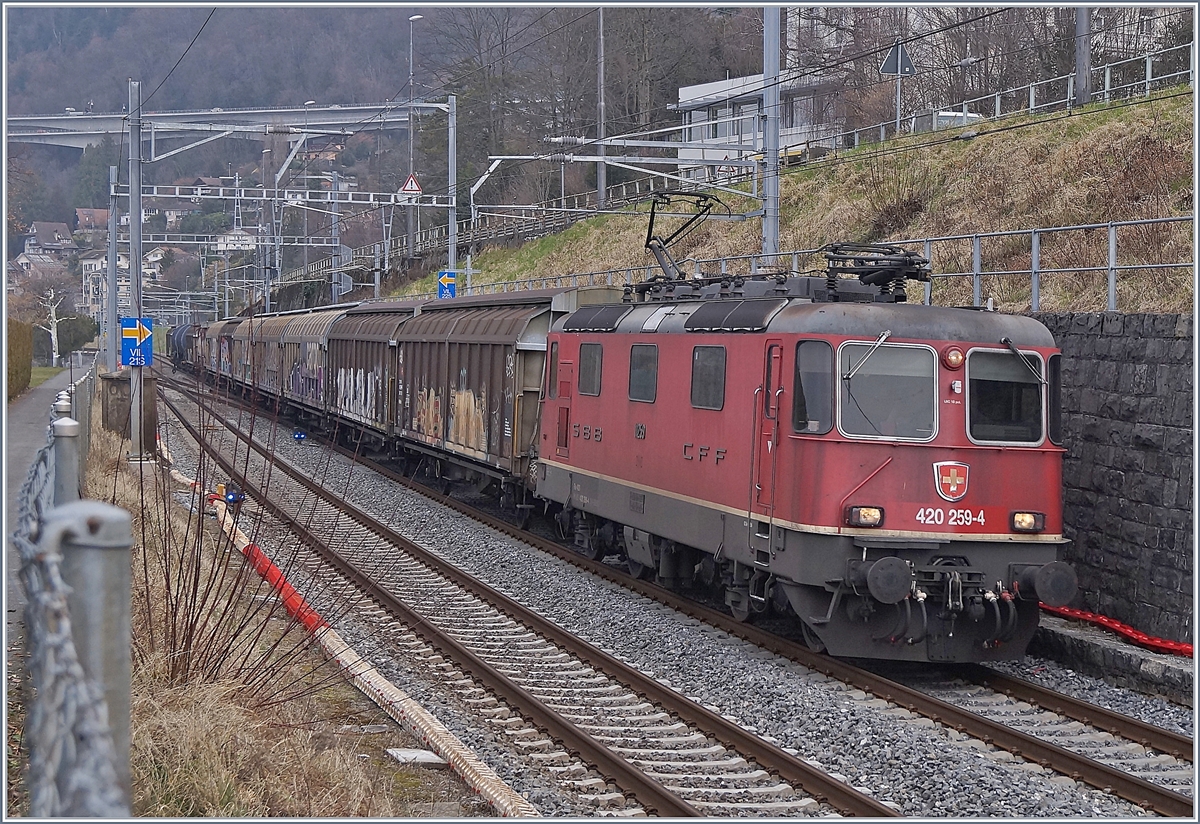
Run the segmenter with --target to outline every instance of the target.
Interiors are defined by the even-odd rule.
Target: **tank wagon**
[[[1056,558],[1062,539],[1059,383],[1062,357],[1046,327],[1030,318],[977,309],[908,304],[905,284],[929,279],[928,260],[895,247],[837,244],[827,248],[824,277],[783,273],[683,278],[658,237],[647,235],[665,275],[637,285],[530,291],[421,302],[387,301],[214,324],[177,352],[211,375],[355,438],[448,485],[466,481],[494,491],[523,518],[536,506],[553,515],[577,549],[593,558],[622,555],[633,573],[679,589],[712,589],[741,620],[770,612],[796,615],[809,645],[842,656],[921,661],[987,661],[1021,657],[1038,623],[1038,601],[1061,606],[1075,597],[1076,573]]]

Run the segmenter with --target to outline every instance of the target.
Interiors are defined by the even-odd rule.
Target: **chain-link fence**
[[[25,664],[31,689],[21,742],[29,758],[26,785],[29,802],[28,814],[35,817],[125,817],[130,816],[128,778],[128,718],[110,720],[105,695],[105,673],[85,672],[89,649],[77,649],[77,641],[94,621],[92,609],[81,609],[81,600],[115,600],[85,584],[95,576],[87,568],[96,548],[124,548],[124,553],[103,553],[128,567],[131,536],[129,512],[99,502],[78,500],[87,445],[90,441],[91,405],[95,389],[93,368],[54,403],[46,444],[39,450],[18,495],[16,523],[11,538],[20,558],[19,578],[27,600],[24,609]],[[124,764],[120,763],[113,730],[125,728]],[[72,612],[87,614],[72,625]]]

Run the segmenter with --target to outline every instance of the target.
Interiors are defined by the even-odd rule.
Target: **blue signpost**
[[[438,272],[438,299],[452,298],[456,297],[456,272],[452,270],[443,270]]]
[[[140,318],[129,317],[121,319],[121,364],[128,366],[151,366],[153,361],[152,319],[148,317]]]

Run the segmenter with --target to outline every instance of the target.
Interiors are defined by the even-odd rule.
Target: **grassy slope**
[[[1193,97],[1184,87],[1150,100],[1031,119],[1009,118],[984,125],[974,140],[950,140],[958,130],[922,135],[848,151],[809,167],[787,170],[781,184],[781,250],[813,248],[837,240],[876,241],[989,232],[1182,215],[1192,213]],[[512,249],[489,249],[474,259],[476,283],[649,266],[654,261],[644,247],[646,215],[604,216],[574,225],[568,231]],[[1193,299],[1190,271],[1159,270],[1136,276],[1121,274],[1118,308],[1127,311],[1190,311]],[[754,253],[761,248],[761,221],[709,221],[671,250],[678,260]],[[1119,263],[1192,261],[1191,226],[1185,223],[1175,229],[1121,230]],[[1107,259],[1105,231],[1046,236],[1042,243],[1042,269],[1103,266]],[[1104,273],[1045,276],[1042,309],[1104,309]],[[983,244],[984,269],[998,271],[1030,268],[1029,238],[1014,238]],[[983,291],[1005,309],[1020,311],[1029,307],[1028,277],[986,278]],[[934,248],[934,273],[970,270],[970,243]],[[970,299],[970,280],[938,281],[933,301],[944,304]],[[434,291],[432,277],[406,286],[408,294]],[[724,196],[735,212],[750,208]]]

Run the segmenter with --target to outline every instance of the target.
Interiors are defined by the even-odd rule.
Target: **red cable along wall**
[[[1053,607],[1040,603],[1041,609],[1058,616],[1082,621],[1106,628],[1120,635],[1135,644],[1155,651],[1193,658],[1193,644],[1178,642],[1150,636],[1114,619],[1082,610],[1065,607]]]

